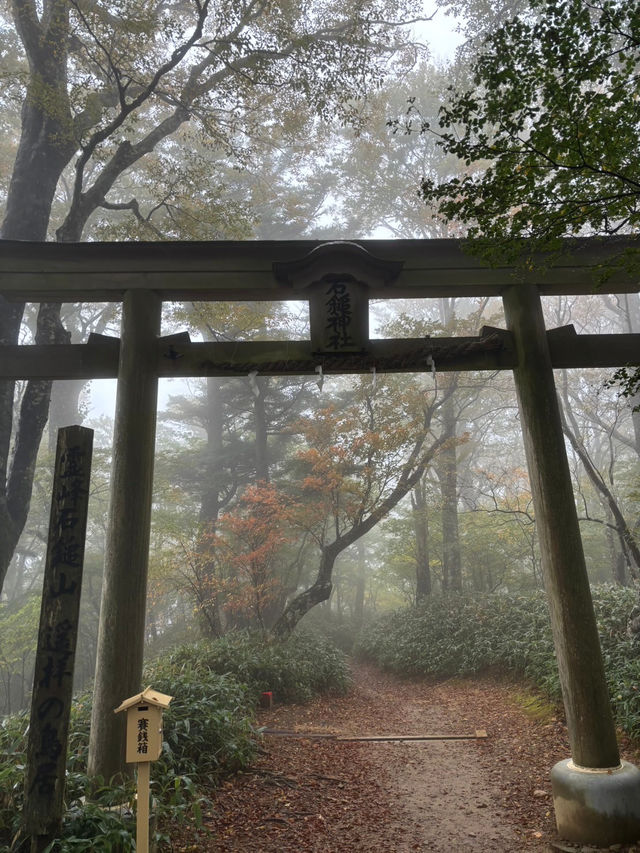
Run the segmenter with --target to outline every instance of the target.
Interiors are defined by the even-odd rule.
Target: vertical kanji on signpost
[[[31,836],[33,853],[44,848],[60,827],[62,816],[67,746],[83,567],[93,436],[93,430],[78,426],[60,429],[58,436],[38,643],[35,666],[28,745],[25,792],[24,827],[26,835]]]

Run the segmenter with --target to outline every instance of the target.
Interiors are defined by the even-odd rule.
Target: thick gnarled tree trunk
[[[335,562],[339,554],[373,529],[413,489],[435,457],[449,442],[450,437],[446,430],[425,450],[423,449],[427,434],[428,422],[424,432],[417,440],[399,476],[395,486],[381,502],[366,516],[335,538],[333,542],[322,547],[317,575],[313,584],[290,601],[272,631],[275,638],[283,640],[290,636],[301,619],[315,606],[329,599],[332,589],[332,574]],[[432,411],[426,418],[430,422]]]
[[[76,147],[72,134],[72,122],[67,93],[67,43],[69,4],[64,0],[51,1],[41,21],[37,18],[35,4],[28,0],[15,0],[13,7],[15,23],[29,59],[30,73],[21,119],[21,135],[8,192],[5,215],[0,234],[0,239],[40,241],[46,240],[52,202],[61,173],[72,157]],[[27,383],[20,406],[18,422],[13,426],[15,382],[0,381],[0,591],[28,515],[36,458],[48,416],[51,382],[38,380]],[[36,342],[41,344],[66,343],[68,338],[60,322],[60,305],[42,304],[39,311]],[[0,296],[0,343],[18,344],[24,304],[8,304]],[[10,460],[12,434],[14,438],[12,456]]]

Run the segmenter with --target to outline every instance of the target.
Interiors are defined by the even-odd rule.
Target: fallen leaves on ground
[[[271,729],[319,735],[473,734],[478,729],[487,729],[487,739],[425,742],[347,742],[329,738],[265,736],[255,765],[211,793],[211,806],[204,813],[203,827],[177,826],[170,828],[174,850],[242,851],[248,853],[297,853],[310,850],[325,853],[409,853],[413,851],[494,851],[548,851],[556,839],[549,776],[552,765],[569,755],[566,730],[559,711],[533,720],[522,707],[522,688],[497,679],[452,680],[438,683],[399,679],[369,666],[354,664],[354,688],[347,697],[321,697],[304,706],[279,706],[259,712],[259,725]]]

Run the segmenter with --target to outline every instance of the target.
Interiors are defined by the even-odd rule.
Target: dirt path
[[[564,725],[552,716],[537,722],[525,713],[516,688],[492,681],[451,681],[436,685],[404,681],[359,664],[354,670],[355,686],[347,698],[324,697],[304,706],[276,707],[260,714],[260,726],[306,733],[350,735],[473,734],[476,729],[487,729],[487,739],[416,742],[353,742],[322,739],[265,736],[263,753],[253,769],[220,788],[205,819],[205,833],[190,832],[174,849],[274,853],[313,851],[320,853],[401,853],[419,851],[504,853],[548,851],[555,834],[548,773],[554,762],[569,755]]]

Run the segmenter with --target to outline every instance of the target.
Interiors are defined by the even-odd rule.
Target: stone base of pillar
[[[569,759],[557,763],[551,771],[552,790],[556,820],[559,836],[569,841],[605,846],[640,841],[640,769],[624,760],[618,768],[606,769],[596,769],[580,768]]]

